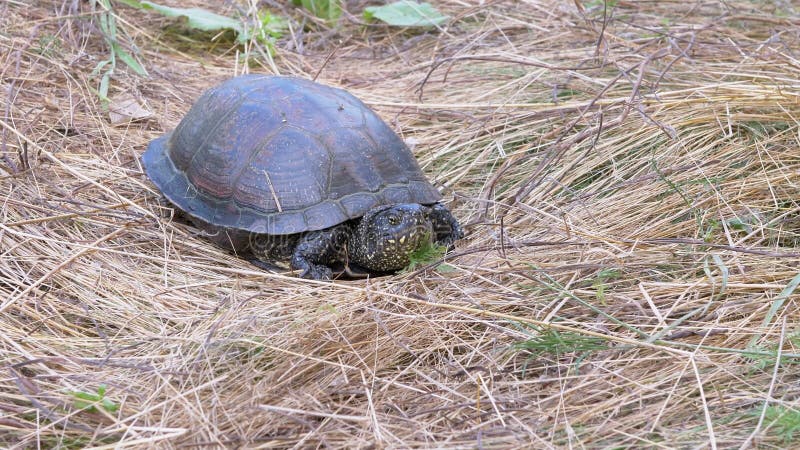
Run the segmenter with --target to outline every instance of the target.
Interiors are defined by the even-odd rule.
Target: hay
[[[238,49],[227,37],[180,35],[173,21],[115,4],[121,44],[138,48],[150,77],[139,77],[119,63],[109,91],[138,99],[154,113],[152,119],[112,127],[95,91],[100,78],[92,72],[109,51],[87,2],[5,2],[0,8],[0,77],[2,84],[0,276],[0,445],[16,447],[391,447],[509,448],[518,447],[791,447],[798,410],[798,270],[800,258],[800,14],[790,3],[621,2],[604,10],[601,1],[563,5],[531,0],[522,2],[436,2],[455,21],[440,31],[412,32],[358,24],[359,4],[334,28],[296,8],[273,4],[273,11],[291,18],[293,31],[278,41],[273,64],[279,71],[345,87],[372,105],[403,137],[416,142],[415,151],[427,174],[441,187],[469,234],[445,260],[451,271],[431,266],[408,273],[365,281],[314,282],[262,271],[208,244],[194,228],[172,220],[137,161],[147,142],[174,126],[201,91],[238,71],[271,72],[264,48]],[[97,395],[100,384],[114,408],[82,409],[80,393]]]

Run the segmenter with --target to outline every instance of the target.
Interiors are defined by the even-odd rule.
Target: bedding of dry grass
[[[599,2],[437,0],[434,4],[453,19],[440,30],[412,31],[360,23],[363,3],[352,2],[336,27],[277,1],[258,6],[289,18],[292,30],[277,41],[271,61],[264,46],[237,47],[229,35],[188,33],[177,21],[113,3],[120,45],[137,54],[150,76],[140,77],[118,61],[108,96],[134,98],[154,114],[148,120],[112,125],[96,93],[100,78],[94,69],[110,52],[97,21],[104,11],[80,0],[11,0],[0,3],[0,191],[0,445],[15,448],[150,447],[179,448],[275,447],[284,448],[778,448],[796,445],[800,430],[800,296],[800,18],[800,8],[788,1]],[[246,71],[301,76],[348,89],[371,105],[413,148],[423,167],[469,233],[442,265],[365,281],[312,282],[261,270],[212,246],[188,225],[173,220],[137,160],[150,140],[173,128],[202,91],[225,78]],[[163,2],[209,8],[224,14],[255,14],[254,3]],[[103,386],[107,405],[88,409],[80,400]]]

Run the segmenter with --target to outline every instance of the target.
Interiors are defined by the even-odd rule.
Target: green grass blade
[[[143,76],[147,76],[148,74],[144,67],[130,54],[123,49],[117,42],[112,43],[112,48],[116,55],[121,60],[129,67],[135,72],[139,75]]]
[[[794,292],[800,284],[800,273],[798,273],[787,285],[782,291],[774,300],[762,323],[762,328],[766,328],[770,324],[777,314],[778,310],[782,307],[785,302]],[[761,336],[756,334],[749,343],[750,347],[755,346],[758,340]]]

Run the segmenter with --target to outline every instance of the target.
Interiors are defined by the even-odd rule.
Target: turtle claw
[[[301,278],[317,280],[322,281],[326,281],[331,280],[333,275],[332,271],[329,267],[321,265],[311,265],[300,273]]]
[[[346,247],[346,242],[350,229],[348,225],[340,225],[333,228],[305,233],[296,244],[291,260],[291,265],[293,269],[301,270],[300,277],[308,279],[321,280],[329,280],[333,278],[333,271],[328,265],[336,262],[339,258],[339,254],[342,248]]]
[[[431,220],[434,226],[435,240],[436,242],[449,248],[452,248],[454,242],[464,237],[464,231],[456,219],[444,205],[438,203],[431,206],[430,213]]]

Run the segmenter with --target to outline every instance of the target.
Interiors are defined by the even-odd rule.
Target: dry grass
[[[0,68],[2,117],[0,269],[0,447],[206,447],[693,448],[783,447],[796,445],[800,426],[800,313],[796,288],[800,262],[800,10],[789,2],[621,2],[604,12],[601,2],[485,2],[437,1],[455,20],[439,32],[415,33],[359,24],[354,16],[331,28],[295,8],[274,6],[272,11],[290,17],[294,30],[278,42],[273,64],[283,74],[314,77],[334,50],[318,79],[347,88],[370,103],[403,137],[417,141],[415,151],[431,179],[442,187],[469,235],[446,260],[453,271],[424,270],[375,280],[317,283],[262,271],[211,246],[190,227],[171,221],[137,160],[149,140],[174,127],[201,91],[238,71],[269,73],[274,69],[257,47],[246,55],[224,37],[180,36],[173,21],[121,6],[116,10],[121,44],[138,48],[149,79],[118,66],[110,94],[127,93],[145,102],[155,114],[151,120],[112,127],[95,93],[99,78],[92,70],[109,52],[88,2],[12,0],[0,5]],[[96,393],[102,383],[117,409],[82,410],[74,392]]]

